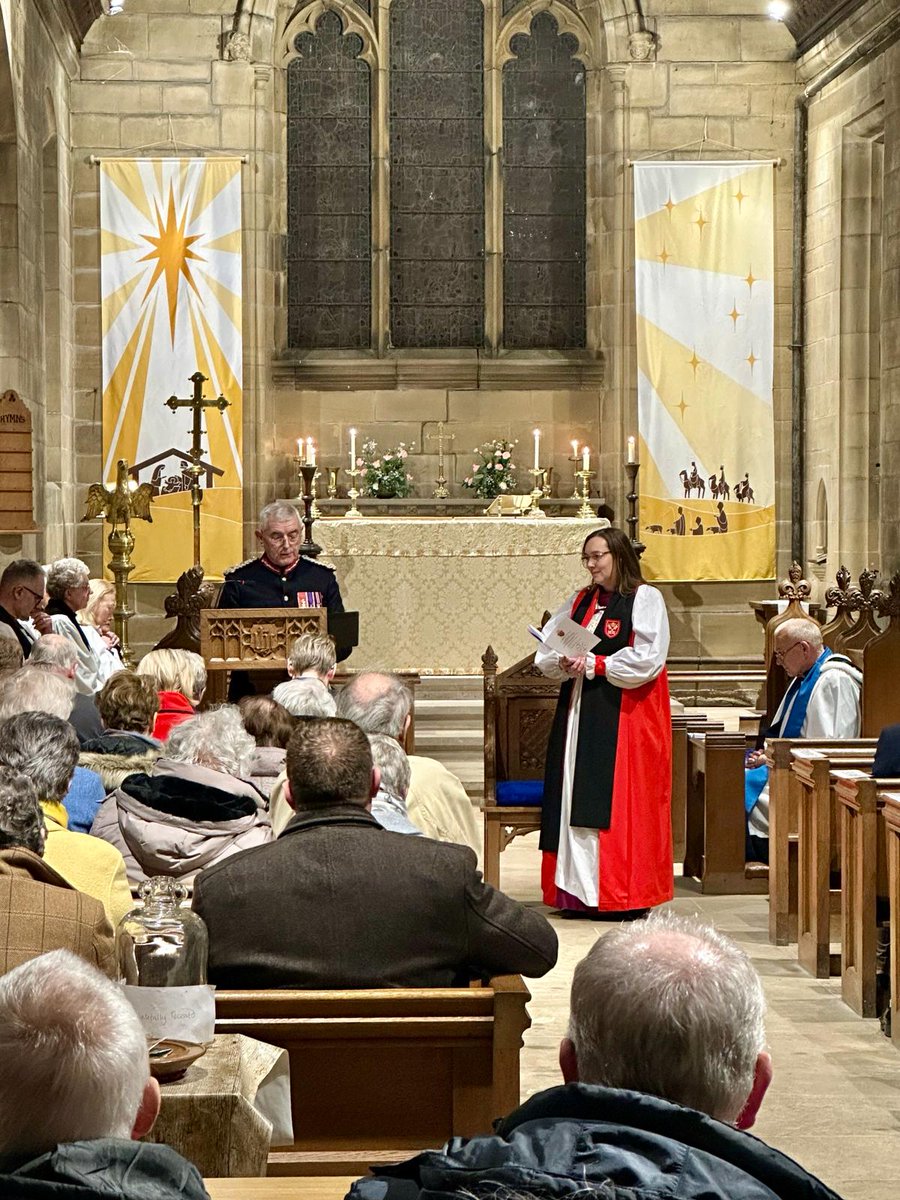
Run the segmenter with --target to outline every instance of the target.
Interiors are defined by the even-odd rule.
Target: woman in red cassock
[[[671,899],[673,892],[671,817],[671,716],[665,663],[669,642],[668,618],[661,592],[643,582],[640,565],[627,534],[610,527],[589,534],[582,547],[582,562],[591,577],[590,585],[569,598],[544,627],[545,634],[566,616],[597,635],[593,650],[580,658],[564,658],[543,646],[536,652],[536,665],[547,677],[564,679],[548,747],[543,800],[541,837],[543,898],[547,905],[574,912],[631,915]]]

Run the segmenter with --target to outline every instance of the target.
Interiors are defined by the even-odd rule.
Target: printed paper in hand
[[[527,630],[548,649],[562,656],[573,658],[580,657],[592,651],[598,640],[597,634],[589,630],[567,617],[561,617],[551,622],[541,631],[530,625]]]
[[[123,993],[137,1013],[145,1033],[150,1038],[172,1038],[198,1044],[209,1044],[213,1042],[215,1019],[215,988],[210,985],[175,987],[149,987],[121,985]]]

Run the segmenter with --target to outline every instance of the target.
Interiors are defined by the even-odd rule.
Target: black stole
[[[592,679],[583,678],[570,825],[578,827],[608,829],[610,823],[622,689],[614,686],[601,674]],[[568,714],[574,681],[566,680],[562,685],[548,745],[542,806],[541,849],[551,852],[558,850],[565,745]],[[634,597],[613,592],[597,628],[597,640],[592,652],[600,657],[608,655],[630,644]],[[581,623],[587,614],[593,597],[593,589],[586,589],[576,603],[572,618]]]
[[[90,651],[90,646],[84,633],[77,619],[76,613],[62,600],[51,599],[48,603],[46,612],[51,616],[58,615],[63,615],[68,619],[77,631],[80,638],[86,648]]]

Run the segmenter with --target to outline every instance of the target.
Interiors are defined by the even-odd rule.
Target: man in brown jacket
[[[464,985],[470,978],[500,974],[543,975],[557,962],[557,936],[544,917],[486,884],[477,870],[475,854],[469,847],[391,832],[381,827],[368,810],[380,782],[366,735],[351,721],[327,718],[301,721],[291,737],[286,758],[289,800],[296,813],[276,841],[222,861],[195,877],[193,906],[209,926],[209,981],[225,988],[300,988],[433,987]]]
[[[43,816],[35,789],[30,779],[9,767],[0,767],[0,932],[0,975],[50,950],[67,949],[91,963],[113,979],[116,975],[115,934],[100,902],[76,890],[42,860],[45,833]]]

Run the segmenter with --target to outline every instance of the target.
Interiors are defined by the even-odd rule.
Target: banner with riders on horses
[[[770,162],[649,162],[634,164],[637,356],[640,448],[640,537],[647,547],[642,563],[647,579],[664,581],[741,580],[775,576],[773,369],[774,343],[773,173]]]

